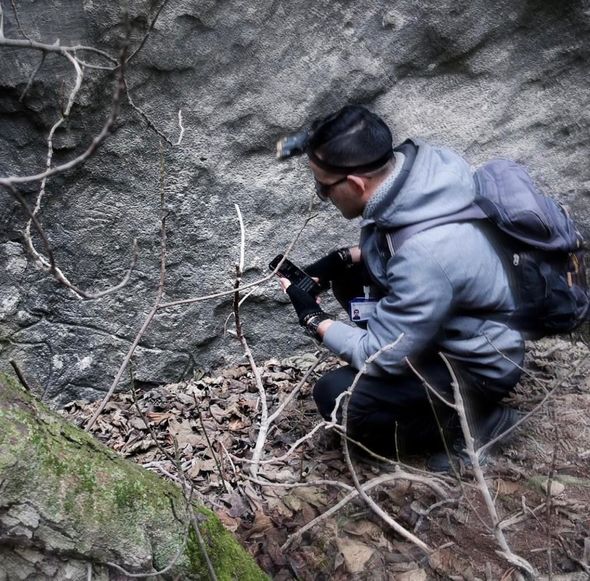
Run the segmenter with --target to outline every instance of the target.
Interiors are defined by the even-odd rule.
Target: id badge
[[[378,300],[364,297],[354,297],[349,303],[349,315],[352,322],[365,322],[372,316],[377,304]]]

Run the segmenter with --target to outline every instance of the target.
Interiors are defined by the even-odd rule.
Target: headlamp
[[[299,156],[305,153],[309,143],[310,133],[308,130],[303,130],[293,134],[282,138],[276,143],[277,159],[284,160],[295,156]]]

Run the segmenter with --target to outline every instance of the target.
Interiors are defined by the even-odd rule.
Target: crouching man
[[[460,220],[460,213],[474,203],[475,184],[468,164],[456,152],[413,139],[393,148],[391,132],[382,119],[361,106],[347,106],[328,117],[315,121],[305,136],[283,141],[284,156],[289,156],[288,146],[307,154],[318,197],[333,204],[347,220],[362,217],[359,246],[337,250],[308,266],[305,270],[325,287],[330,286],[354,323],[333,320],[320,307],[315,298],[294,285],[285,288],[303,327],[348,364],[326,374],[314,386],[314,398],[322,416],[328,420],[339,395],[349,387],[358,371],[373,354],[398,340],[394,348],[381,352],[357,384],[349,405],[348,434],[379,454],[391,456],[430,448],[429,468],[439,471],[449,470],[449,457],[442,452],[439,425],[459,461],[464,447],[454,412],[428,393],[419,377],[411,370],[408,361],[430,385],[444,397],[452,400],[451,377],[438,352],[446,353],[460,373],[466,388],[469,421],[479,446],[501,434],[518,420],[517,412],[499,403],[517,384],[524,355],[524,342],[521,333],[502,322],[516,307],[506,272],[480,221]],[[450,214],[459,216],[454,223],[435,224],[437,219]],[[404,228],[405,238],[396,244],[395,233]],[[414,234],[408,235],[410,225],[419,225]]]

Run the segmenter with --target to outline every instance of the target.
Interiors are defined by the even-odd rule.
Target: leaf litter
[[[164,477],[179,482],[178,467],[163,454],[160,447],[173,458],[177,444],[180,466],[203,502],[216,511],[224,525],[238,537],[273,579],[355,579],[420,581],[424,579],[517,579],[517,573],[498,555],[483,502],[469,474],[464,475],[462,486],[451,479],[448,499],[436,498],[428,488],[400,479],[375,487],[370,495],[392,516],[435,550],[428,556],[390,531],[358,498],[303,533],[283,550],[281,546],[308,523],[331,508],[354,488],[336,436],[322,430],[285,459],[261,466],[257,482],[249,481],[249,460],[257,437],[260,403],[254,376],[248,367],[240,365],[215,374],[200,374],[189,381],[161,386],[137,394],[138,413],[131,393],[115,393],[95,425],[94,436],[112,449]],[[551,551],[551,578],[567,581],[590,578],[590,394],[588,348],[584,343],[548,338],[528,346],[527,367],[535,377],[524,376],[511,400],[522,410],[531,410],[559,378],[559,386],[544,406],[527,420],[510,443],[494,455],[485,473],[511,548],[535,566],[542,577],[549,578],[549,551]],[[320,421],[310,392],[317,377],[342,363],[333,357],[319,364],[301,391],[270,429],[262,460],[283,457],[289,448]],[[260,364],[270,413],[279,405],[317,360],[316,353],[281,360],[272,359]],[[60,412],[78,425],[85,424],[99,404],[74,401]],[[357,461],[360,482],[365,482],[389,469]],[[423,468],[425,457],[407,459],[413,467]]]

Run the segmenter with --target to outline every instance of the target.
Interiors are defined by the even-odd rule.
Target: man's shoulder
[[[418,232],[407,239],[396,252],[396,256],[403,260],[411,260],[415,261],[430,260],[446,265],[466,259],[471,259],[475,256],[481,256],[482,251],[487,249],[489,242],[479,227],[470,221],[460,223],[450,223],[437,225],[425,230]]]

